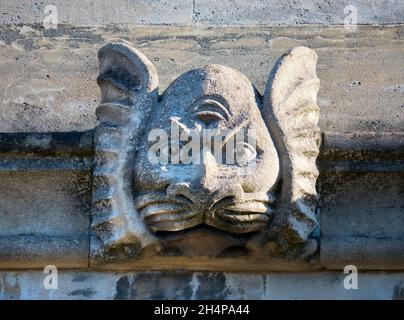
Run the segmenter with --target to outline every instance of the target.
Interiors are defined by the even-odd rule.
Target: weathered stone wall
[[[88,2],[73,0],[68,2],[57,0],[47,3],[43,1],[33,2],[25,0],[17,0],[10,2],[2,1],[2,16],[0,20],[1,24],[24,24],[41,23],[46,15],[43,12],[46,5],[52,4],[57,6],[60,19],[60,23],[84,26],[101,26],[112,24],[180,25],[209,26],[243,26],[247,27],[261,25],[267,26],[312,24],[327,25],[343,24],[348,13],[344,13],[344,8],[349,5],[356,6],[359,15],[358,24],[395,24],[403,22],[403,5],[401,0],[353,0],[349,1],[305,0],[290,1],[286,0],[251,1],[235,0],[216,1],[212,0],[176,0],[172,1],[142,0],[133,1],[127,0],[119,0],[111,2],[106,0],[99,0]]]
[[[404,100],[404,28],[404,4],[401,0],[377,1],[225,1],[180,0],[176,1],[52,1],[59,11],[58,29],[45,29],[42,23],[46,15],[43,11],[47,3],[21,0],[0,2],[0,187],[0,266],[1,270],[0,299],[55,298],[103,299],[122,298],[196,298],[285,299],[313,298],[381,299],[402,298],[404,259]],[[104,44],[117,39],[126,41],[144,53],[158,69],[161,93],[179,75],[193,68],[213,63],[226,65],[242,71],[262,93],[270,71],[279,56],[294,46],[303,45],[314,49],[318,55],[317,73],[321,83],[318,99],[322,143],[319,161],[320,176],[318,183],[320,228],[315,232],[320,246],[301,263],[281,263],[274,261],[234,263],[232,259],[214,264],[202,259],[172,257],[168,260],[154,258],[145,263],[125,267],[123,271],[114,265],[102,271],[89,271],[89,236],[93,147],[93,130],[96,125],[95,109],[100,101],[100,92],[96,82],[98,71],[97,51]],[[40,269],[49,264],[59,266],[59,290],[44,290],[42,284],[44,275]],[[359,267],[359,290],[346,290],[343,286],[343,267],[350,263]],[[354,5],[358,10],[358,25],[355,31],[344,29],[345,5]],[[180,270],[185,268],[201,273],[147,272],[160,269]],[[264,274],[275,270],[284,272]],[[33,269],[27,272],[14,269]]]
[[[323,131],[339,132],[372,131],[392,132],[403,128],[403,73],[400,66],[404,64],[402,26],[382,26],[378,27],[362,26],[354,33],[349,32],[342,26],[305,26],[293,27],[209,28],[153,26],[113,26],[106,27],[81,27],[61,26],[56,30],[45,30],[40,26],[3,26],[0,30],[0,39],[4,44],[0,48],[2,56],[0,87],[3,94],[1,102],[0,127],[1,132],[36,131],[42,132],[51,131],[89,130],[95,126],[95,109],[99,101],[100,92],[95,81],[98,72],[97,51],[102,45],[112,40],[122,39],[127,41],[140,50],[153,61],[159,73],[160,91],[182,73],[193,68],[213,63],[226,65],[238,69],[251,79],[262,94],[269,74],[277,58],[287,50],[299,44],[315,49],[319,57],[317,71],[321,84],[317,102],[321,108],[320,127]]]

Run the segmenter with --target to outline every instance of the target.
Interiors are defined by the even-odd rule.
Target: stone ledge
[[[207,272],[134,272],[128,273],[96,272],[76,270],[58,272],[58,290],[46,290],[42,287],[45,276],[41,270],[35,271],[4,271],[0,273],[0,299],[121,299],[125,300],[150,299],[173,299],[177,300],[190,299],[194,300],[207,299],[223,300],[237,299],[241,300],[262,299],[353,299],[381,299],[385,300],[396,299],[403,299],[404,285],[404,273],[394,273],[362,272],[359,268],[358,281],[358,290],[346,290],[343,285],[346,275],[342,271],[336,272],[284,273],[266,273],[262,274]]]
[[[143,270],[151,268],[177,270],[187,265],[191,270],[212,270],[255,271],[288,270],[301,271],[325,268],[338,269],[349,263],[356,264],[364,269],[404,270],[403,237],[402,223],[396,223],[400,217],[400,180],[397,175],[403,173],[403,133],[363,133],[345,134],[322,132],[322,150],[319,161],[320,173],[319,185],[321,221],[321,236],[320,261],[313,255],[309,261],[296,262],[265,259],[259,261],[238,259],[237,269],[233,267],[235,260],[229,259],[212,263],[205,259],[162,258],[146,259],[124,265],[110,265],[105,268]],[[20,191],[20,195],[9,191],[2,200],[2,217],[7,222],[0,231],[0,252],[2,256],[0,268],[42,268],[44,264],[52,262],[62,268],[88,267],[88,235],[90,196],[89,186],[93,150],[92,139],[93,131],[64,133],[0,133],[0,140],[3,144],[0,150],[0,168],[3,184]],[[381,203],[372,203],[365,189],[378,190],[374,195]],[[52,213],[57,206],[64,209],[62,223]],[[6,213],[10,211],[21,213],[14,216],[12,226]],[[30,200],[31,206],[20,203],[19,197]],[[358,185],[362,185],[363,192],[350,192]],[[352,215],[345,205],[347,201],[354,204],[348,207],[356,213]],[[67,230],[62,224],[75,226]],[[341,164],[350,163],[341,171]],[[72,167],[72,162],[84,165]],[[27,215],[38,218],[27,219]],[[75,229],[77,236],[71,236]]]
[[[80,235],[60,236],[28,235],[0,236],[0,269],[8,269],[12,268],[19,269],[42,269],[46,265],[55,265],[61,268],[88,268],[88,263],[89,241],[87,235],[78,234]]]
[[[404,266],[404,239],[386,239],[369,236],[359,237],[334,238],[330,237],[322,238],[321,247],[321,265],[328,269],[336,269],[341,270],[347,265],[354,264],[357,268],[367,270],[403,270]]]
[[[322,171],[343,172],[399,172],[403,171],[404,165],[404,132],[372,132],[350,133],[344,133],[326,132],[322,134],[322,151],[319,160],[319,165]]]
[[[75,156],[80,157],[92,156],[93,152],[93,131],[75,132],[33,133],[0,133],[0,157],[5,155],[10,156],[31,156],[54,157],[59,157],[66,156],[73,157]]]
[[[0,171],[25,171],[65,169],[73,169],[83,171],[90,170],[93,153],[93,130],[81,132],[33,133],[0,133]],[[350,133],[322,132],[321,152],[319,158],[319,167],[321,171],[344,172],[367,172],[376,171],[399,172],[404,170],[404,132],[362,132]]]

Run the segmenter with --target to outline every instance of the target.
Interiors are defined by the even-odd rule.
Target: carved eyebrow
[[[211,117],[216,117],[219,119],[227,121],[231,118],[231,114],[228,109],[223,104],[218,101],[214,99],[205,99],[195,107],[196,115],[198,118]]]

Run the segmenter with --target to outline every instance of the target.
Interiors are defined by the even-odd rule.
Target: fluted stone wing
[[[318,172],[315,162],[319,152],[320,135],[318,126],[319,108],[316,103],[320,82],[316,74],[317,55],[314,50],[304,47],[296,47],[282,56],[277,62],[269,77],[265,92],[263,108],[263,116],[275,142],[280,159],[281,167],[280,177],[282,185],[277,214],[273,224],[280,242],[289,245],[304,242],[317,225],[315,214],[317,200],[316,183]]]
[[[139,219],[133,204],[132,181],[132,164],[135,146],[146,122],[157,103],[158,93],[158,80],[156,71],[152,63],[141,53],[123,43],[111,43],[106,45],[99,50],[99,75],[97,80],[102,92],[102,100],[96,111],[97,117],[100,123],[96,129],[95,140],[95,158],[93,178],[92,229],[98,239],[102,241],[104,250],[121,254],[134,255],[147,241],[149,234]]]

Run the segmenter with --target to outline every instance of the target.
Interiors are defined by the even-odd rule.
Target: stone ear
[[[290,244],[306,241],[310,233],[315,229],[318,224],[315,214],[318,198],[316,190],[316,181],[319,173],[316,165],[316,161],[319,151],[320,132],[318,127],[319,109],[317,102],[317,94],[320,84],[316,71],[317,56],[314,50],[304,47],[295,47],[286,53],[278,60],[269,77],[265,92],[262,114],[274,140],[280,158],[282,186],[281,202],[278,206],[278,213],[273,225],[280,230],[285,230],[279,234]]]
[[[152,63],[141,53],[123,43],[112,43],[106,45],[99,50],[99,70],[98,83],[101,89],[102,95],[101,103],[96,110],[97,117],[100,122],[95,131],[94,142],[93,198],[92,205],[92,229],[97,240],[92,242],[94,260],[98,253],[97,243],[101,240],[104,255],[108,255],[112,258],[116,256],[136,254],[136,248],[140,248],[147,240],[148,234],[143,226],[133,205],[132,182],[132,163],[136,141],[142,135],[144,127],[157,104],[158,96],[158,82],[156,70]]]
[[[144,105],[157,100],[158,96],[158,78],[156,70],[153,64],[141,53],[135,49],[123,43],[109,43],[100,49],[98,53],[99,63],[99,74],[97,81],[100,87],[102,96],[101,103],[97,110],[97,116],[100,122],[115,120],[119,122],[119,118],[123,119],[128,118],[128,113],[136,112],[137,106]]]

